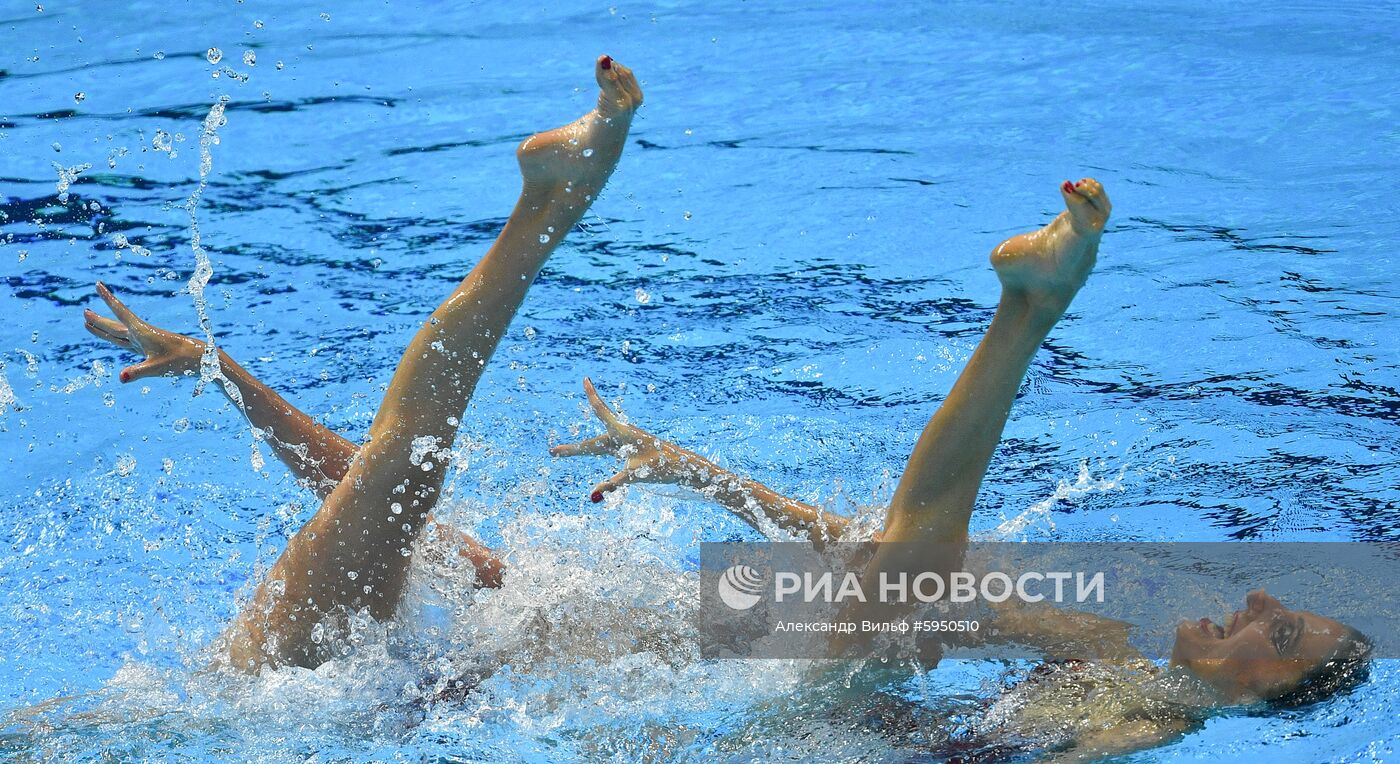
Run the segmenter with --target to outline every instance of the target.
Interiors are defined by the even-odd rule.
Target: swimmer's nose
[[[1247,604],[1250,611],[1257,612],[1263,612],[1278,609],[1283,609],[1282,603],[1278,600],[1270,595],[1263,589],[1258,589],[1248,593],[1247,598]]]

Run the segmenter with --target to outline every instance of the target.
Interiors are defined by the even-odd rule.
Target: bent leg
[[[607,180],[617,162],[641,94],[630,71],[603,56],[594,69],[601,90],[597,108],[572,124],[527,138],[518,151],[524,184],[520,199],[496,241],[476,267],[418,331],[398,365],[370,431],[369,440],[357,453],[344,477],[325,500],[320,510],[295,536],[228,633],[226,648],[233,665],[253,670],[266,663],[314,666],[321,661],[311,640],[312,628],[326,616],[344,608],[365,609],[379,621],[392,618],[402,592],[415,540],[439,496],[448,468],[440,452],[450,447],[456,433],[456,417],[465,409],[484,369],[536,275],[564,235],[578,222]]]

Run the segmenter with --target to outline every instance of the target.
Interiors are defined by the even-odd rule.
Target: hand
[[[590,405],[608,431],[604,434],[576,443],[559,445],[550,449],[550,455],[558,457],[614,455],[626,459],[623,469],[595,486],[591,494],[592,502],[602,502],[603,495],[629,483],[645,482],[695,485],[704,472],[705,460],[635,426],[621,422],[615,413],[604,404],[590,380],[585,377],[584,386]]]
[[[92,334],[117,346],[145,354],[145,360],[122,370],[119,381],[125,383],[138,379],[155,376],[178,376],[193,373],[199,369],[204,346],[200,341],[151,326],[138,317],[111,293],[105,285],[98,281],[96,289],[118,320],[103,317],[90,310],[84,310],[85,326]]]

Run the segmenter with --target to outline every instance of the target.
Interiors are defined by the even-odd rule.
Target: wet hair
[[[1369,637],[1351,627],[1346,627],[1340,644],[1332,656],[1307,673],[1298,685],[1267,701],[1269,707],[1276,709],[1298,708],[1325,700],[1339,693],[1348,691],[1365,682],[1369,676],[1370,658],[1373,644]]]

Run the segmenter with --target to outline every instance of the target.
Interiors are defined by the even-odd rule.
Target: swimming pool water
[[[1400,354],[1395,330],[1400,12],[1356,3],[742,3],[683,1],[650,4],[163,3],[15,2],[2,10],[0,302],[0,536],[0,707],[10,713],[0,747],[6,758],[488,761],[898,758],[875,731],[836,718],[765,724],[767,708],[801,687],[796,666],[695,661],[683,617],[697,541],[759,537],[719,511],[666,489],[635,488],[596,507],[585,496],[612,463],[550,460],[548,445],[596,431],[579,389],[587,374],[637,422],[798,497],[847,511],[885,498],[916,436],[970,353],[996,302],[986,252],[1006,235],[1045,223],[1057,210],[1059,181],[1091,174],[1103,181],[1116,206],[1095,275],[1036,360],[981,495],[974,526],[989,537],[1082,540],[1399,540]],[[79,315],[100,278],[155,325],[196,334],[194,233],[212,265],[206,312],[221,346],[302,407],[351,437],[362,437],[407,338],[493,239],[519,188],[511,150],[525,134],[572,119],[591,105],[590,61],[606,52],[636,69],[647,99],[609,189],[540,276],[465,415],[449,516],[507,551],[517,583],[475,598],[425,566],[404,617],[416,626],[413,644],[392,644],[366,623],[356,653],[313,672],[287,668],[244,683],[198,675],[202,650],[315,506],[213,389],[195,398],[190,380],[117,384],[114,373],[133,361],[86,334]],[[1328,704],[1281,714],[1226,714],[1179,742],[1132,760],[1393,761],[1400,674],[1383,660],[1366,686]],[[928,709],[987,692],[997,668],[949,664],[909,689]],[[460,702],[423,704],[434,680],[476,666],[502,666]],[[226,95],[226,123],[205,131],[205,116]]]

